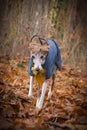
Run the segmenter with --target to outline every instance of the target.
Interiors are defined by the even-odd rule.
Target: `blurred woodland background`
[[[64,65],[65,64],[69,64],[75,67],[76,66],[80,66],[83,71],[86,72],[87,60],[87,9],[87,1],[85,0],[0,0],[0,56],[5,55],[15,58],[18,54],[19,55],[23,57],[29,55],[28,45],[29,43],[30,37],[34,34],[38,34],[42,37],[47,38],[51,38],[58,42],[61,50]]]
[[[87,0],[0,0],[0,130],[87,130]],[[35,99],[31,99],[28,97],[29,85],[28,64],[30,56],[29,57],[30,52],[28,47],[30,39],[34,34],[38,34],[41,38],[50,38],[54,40],[58,43],[60,50],[61,48],[62,62],[63,60],[62,70],[56,72],[55,86],[53,90],[53,94],[51,99],[47,101],[47,95],[49,87],[51,84],[51,80],[49,80],[43,107],[42,110],[37,110],[35,106],[37,97],[37,90],[38,88],[36,83],[34,83],[34,90],[33,94]]]

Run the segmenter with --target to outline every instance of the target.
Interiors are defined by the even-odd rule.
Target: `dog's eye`
[[[43,54],[40,58],[41,59],[45,58],[44,57]]]
[[[35,56],[32,56],[32,59],[35,59]]]

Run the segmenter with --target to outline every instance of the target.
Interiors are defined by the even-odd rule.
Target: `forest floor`
[[[29,81],[28,68],[28,64],[29,56],[24,59],[18,59],[12,60],[7,57],[3,57],[1,58],[0,59],[0,130],[52,130],[87,130],[87,81],[86,76],[82,76],[82,71],[78,68],[72,68],[69,66],[63,65],[62,71],[57,71],[56,79],[55,82],[55,86],[53,90],[53,94],[51,99],[47,101],[47,98],[48,86],[46,94],[43,108],[40,110],[36,109],[35,106],[37,94],[37,87],[35,83],[34,86],[34,90],[33,95],[34,93],[34,99],[29,99],[27,95],[28,95]],[[49,79],[49,83],[48,87],[50,85],[50,81]]]

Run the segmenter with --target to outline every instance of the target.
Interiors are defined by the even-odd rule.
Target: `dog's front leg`
[[[38,84],[37,96],[37,100],[36,104],[38,104],[40,97],[40,86]]]
[[[36,108],[37,108],[41,109],[43,105],[45,95],[47,86],[47,81],[45,81],[42,86],[42,92],[40,97],[36,104]]]
[[[30,76],[30,83],[29,90],[28,97],[33,98],[34,98],[33,95],[33,76]]]

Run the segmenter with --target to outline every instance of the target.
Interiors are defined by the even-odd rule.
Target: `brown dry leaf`
[[[84,86],[85,86],[85,82],[81,79],[76,79],[78,80],[73,80],[72,83],[73,86],[81,88]]]
[[[21,84],[20,79],[15,79],[13,83],[13,86],[21,86]]]
[[[23,84],[24,87],[29,86],[29,79],[25,79],[24,77]]]
[[[25,107],[24,106],[22,102],[19,102],[19,106],[20,110],[24,110]]]
[[[87,125],[80,125],[79,124],[75,125],[76,127],[76,129],[81,130],[87,130]]]
[[[74,110],[73,106],[67,106],[63,109],[66,110],[68,111],[66,112],[73,112]]]
[[[87,110],[87,102],[83,102],[80,106],[85,109]],[[86,92],[86,94],[87,94],[87,93]]]
[[[2,83],[4,82],[0,82],[0,95],[4,93],[6,88],[6,86]],[[1,84],[2,84],[2,85],[1,86]]]
[[[35,130],[35,124],[33,120],[31,119],[26,119],[24,120],[20,119],[16,119],[14,123],[15,129],[20,129],[22,125],[24,129],[29,129],[29,130],[34,128]]]
[[[55,107],[58,108],[64,108],[65,107],[64,103],[60,102],[62,103],[56,104],[58,103],[55,103]]]
[[[28,93],[27,89],[21,89],[24,94],[28,94]]]
[[[45,99],[43,108],[41,110],[37,110],[35,109],[37,94],[37,86],[35,83],[33,87],[34,91],[33,93],[35,98],[34,100],[29,99],[28,94],[29,82],[29,78],[27,70],[28,62],[29,57],[25,57],[25,59],[21,58],[21,59],[17,57],[17,59],[13,60],[9,60],[10,64],[5,60],[3,60],[3,64],[0,67],[0,75],[1,73],[0,80],[0,93],[0,106],[1,104],[0,110],[5,117],[7,116],[12,121],[11,117],[14,117],[15,121],[14,126],[14,128],[19,129],[23,128],[27,130],[34,129],[37,127],[39,129],[43,128],[38,126],[39,125],[43,125],[45,121],[54,121],[62,123],[64,123],[64,127],[65,126],[71,123],[81,123],[81,124],[85,123],[86,126],[87,108],[86,110],[87,106],[86,104],[87,100],[87,94],[86,90],[87,90],[86,80],[81,74],[81,72],[78,68],[77,70],[68,66],[63,65],[62,71],[57,71],[55,83],[55,86],[53,90],[53,94],[50,100],[46,100]],[[52,84],[50,79],[49,82],[48,86]],[[75,128],[72,126],[67,126],[72,129]],[[79,129],[80,129],[80,126],[74,126]],[[47,98],[47,92],[46,94],[45,98]],[[48,91],[49,86],[46,91],[48,92]],[[81,126],[81,127],[85,129],[85,127]],[[52,127],[53,130],[56,128]]]
[[[13,128],[13,124],[5,119],[3,118],[4,119],[0,119],[0,130],[14,129]]]
[[[77,119],[76,123],[79,124],[83,124],[87,125],[87,116],[81,116]]]
[[[35,106],[36,104],[36,99],[33,99],[32,101],[32,105]]]
[[[84,115],[84,110],[79,106],[74,106],[73,109],[74,107],[74,111],[73,112],[78,114],[78,116]]]

